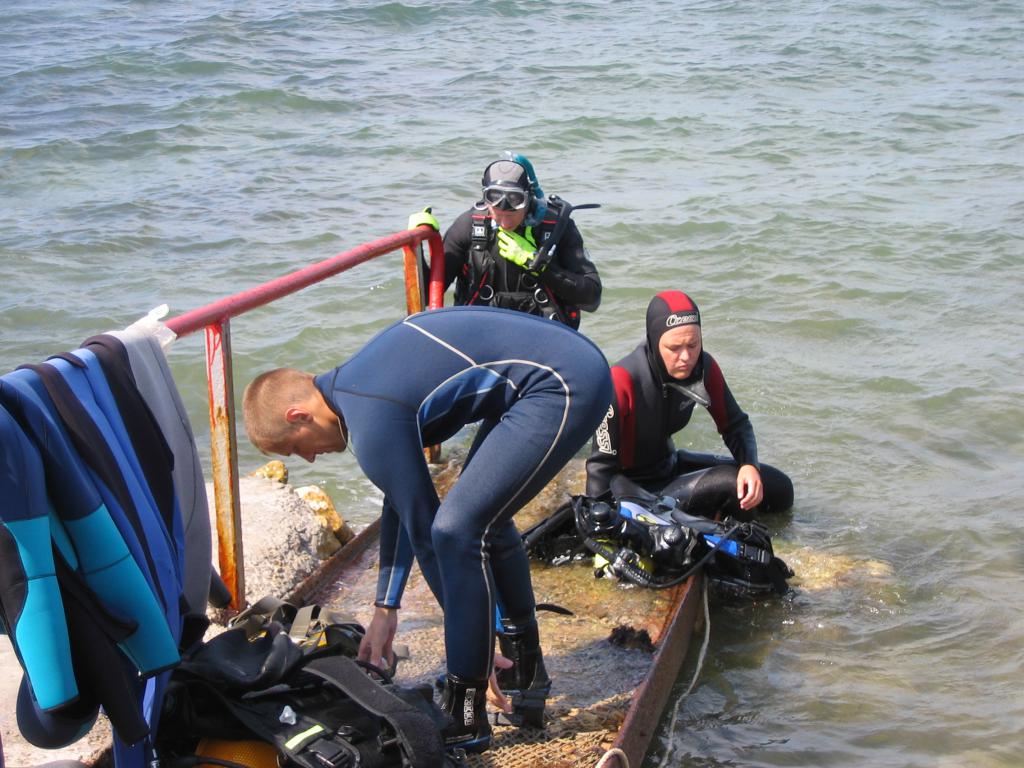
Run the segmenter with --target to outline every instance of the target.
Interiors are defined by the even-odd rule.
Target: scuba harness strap
[[[330,656],[317,659],[306,665],[305,670],[323,679],[345,693],[363,708],[386,720],[395,731],[398,745],[402,748],[412,768],[431,768],[444,763],[445,757],[441,740],[435,726],[425,712],[391,693],[382,686],[372,681],[358,664],[345,656]]]
[[[162,718],[158,746],[170,765],[184,765],[182,748],[188,736],[224,739],[259,739],[274,745],[285,763],[300,768],[430,768],[453,765],[445,755],[441,734],[445,716],[432,701],[429,688],[396,686],[387,672],[354,659],[364,630],[361,625],[320,606],[300,607],[273,598],[256,603],[233,627],[190,652],[173,675]]]
[[[472,213],[471,238],[465,285],[456,297],[457,302],[467,304],[481,304],[516,309],[559,321],[572,327],[578,324],[578,309],[561,304],[549,287],[542,284],[536,275],[555,257],[558,245],[568,225],[573,210],[601,207],[597,204],[572,205],[555,194],[545,199],[547,204],[546,214],[535,226],[526,228],[527,237],[535,242],[537,249],[531,261],[523,268],[510,270],[510,263],[500,263],[493,253],[496,236],[494,222],[485,209]]]

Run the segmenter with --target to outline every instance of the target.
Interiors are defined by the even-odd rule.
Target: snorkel
[[[524,222],[526,226],[537,226],[543,219],[547,211],[547,201],[542,190],[533,167],[529,160],[521,154],[507,150],[502,154],[502,159],[508,160],[522,166],[526,171],[531,187],[531,192],[534,198],[534,203]]]

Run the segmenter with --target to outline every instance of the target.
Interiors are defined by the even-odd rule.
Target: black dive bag
[[[611,503],[584,496],[575,496],[546,519],[524,532],[523,543],[530,557],[556,564],[594,555],[596,576],[610,575],[645,587],[664,588],[679,584],[702,567],[711,584],[720,591],[738,595],[783,594],[789,589],[786,580],[794,575],[786,563],[775,555],[767,529],[756,521],[740,522],[728,517],[720,521],[690,515],[679,509],[674,497],[623,498]]]
[[[173,672],[165,699],[156,744],[161,764],[167,768],[219,762],[194,755],[199,739],[242,740],[258,739],[272,744],[278,751],[278,765],[299,768],[433,768],[456,765],[446,753],[440,733],[446,721],[443,711],[433,702],[431,686],[407,687],[394,684],[387,672],[354,659],[364,628],[354,621],[305,621],[301,614],[290,623],[264,617],[264,621],[249,620],[211,639],[187,655]],[[300,633],[288,633],[301,623]]]

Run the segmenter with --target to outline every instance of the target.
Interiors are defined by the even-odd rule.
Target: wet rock
[[[283,462],[279,460],[273,460],[251,473],[251,477],[258,477],[270,479],[283,484],[288,483],[288,472],[287,468]]]
[[[655,648],[650,636],[646,629],[638,630],[631,626],[620,624],[613,629],[609,637],[609,641],[612,645],[628,649],[641,650],[649,652],[653,652]]]
[[[244,563],[245,599],[250,605],[266,595],[285,598],[328,557],[340,548],[341,544],[327,517],[322,517],[290,486],[277,479],[255,474],[239,479],[241,518],[241,534]],[[211,526],[216,530],[212,484],[207,484],[207,490],[211,511]],[[217,538],[214,534],[212,552],[215,563],[219,562]],[[324,506],[331,501],[324,493],[319,503]]]
[[[330,496],[320,486],[310,485],[296,488],[295,493],[303,499],[321,522],[333,535],[337,542],[337,546],[330,544],[327,551],[320,556],[324,557],[328,556],[350,540],[355,534],[337,511]]]

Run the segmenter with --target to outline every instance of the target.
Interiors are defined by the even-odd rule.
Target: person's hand
[[[737,494],[740,508],[744,510],[751,510],[760,503],[763,497],[763,486],[761,477],[757,468],[752,465],[746,464],[740,467],[737,476]]]
[[[438,222],[432,213],[432,207],[428,206],[421,211],[415,213],[409,216],[408,223],[408,229],[414,229],[422,225],[428,225],[436,231],[440,232],[440,227]]]
[[[511,262],[526,269],[532,270],[531,264],[534,260],[534,246],[529,240],[513,231],[499,229],[497,237],[499,255]]]
[[[384,669],[391,667],[394,660],[394,653],[392,647],[398,624],[398,609],[390,608],[376,607],[372,618],[364,636],[360,643],[357,658]]]
[[[497,681],[496,674],[496,669],[509,669],[515,664],[510,660],[498,653],[495,653],[494,660],[494,671],[490,674],[487,696],[487,701],[493,706],[506,713],[512,713],[512,705],[510,700],[504,695],[499,686]]]

